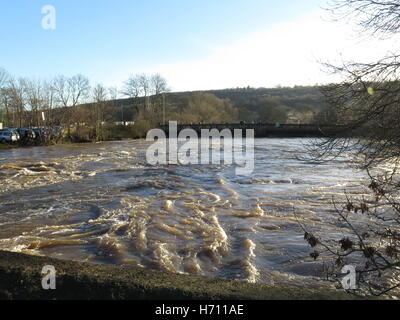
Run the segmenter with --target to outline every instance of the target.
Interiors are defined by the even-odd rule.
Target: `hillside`
[[[227,122],[232,121],[298,123],[310,123],[315,121],[315,117],[325,108],[324,99],[317,86],[303,87],[298,86],[293,88],[242,88],[219,90],[167,93],[165,97],[165,114],[166,120],[177,120],[181,122]],[[109,102],[114,106],[113,118],[118,121],[129,121],[142,118],[149,120],[162,121],[162,96],[153,96],[148,98],[125,99]]]

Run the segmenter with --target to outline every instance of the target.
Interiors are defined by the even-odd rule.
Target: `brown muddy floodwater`
[[[297,211],[303,223],[332,237],[340,235],[343,227],[338,221],[331,204],[332,196],[342,198],[345,188],[349,194],[361,194],[366,191],[362,173],[350,168],[345,158],[318,165],[297,159],[304,155],[306,139],[256,139],[255,144],[255,172],[250,176],[235,176],[235,166],[198,165],[194,166],[172,165],[153,167],[146,163],[145,152],[149,143],[144,141],[112,142],[82,145],[42,147],[9,150],[0,152],[0,249],[66,259],[118,265],[127,264],[171,272],[198,274],[270,284],[312,287],[323,285],[315,279],[320,273],[320,264],[309,257],[310,249],[303,240],[303,233],[296,220],[292,210]]]

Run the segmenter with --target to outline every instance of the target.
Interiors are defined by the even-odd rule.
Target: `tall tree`
[[[71,138],[71,126],[74,121],[76,122],[76,126],[77,134],[79,135],[80,126],[81,120],[78,115],[77,106],[85,101],[88,96],[90,89],[89,79],[79,74],[70,78],[63,76],[57,76],[53,81],[52,86],[57,99],[60,104],[63,108],[64,120],[66,124],[69,138]]]
[[[154,104],[156,109],[155,111],[157,115],[162,115],[162,121],[165,125],[166,113],[166,94],[169,90],[167,82],[167,80],[159,74],[157,73],[158,74],[154,74],[150,77],[150,81],[153,95],[154,95]],[[158,117],[158,122],[161,122],[161,117]]]
[[[152,94],[157,96],[168,91],[168,87],[167,80],[159,74],[157,73],[150,76],[150,82],[152,90]]]
[[[26,79],[22,78],[15,79],[14,77],[9,80],[8,93],[10,102],[9,106],[11,107],[12,119],[12,125],[18,127],[22,127],[24,123],[25,118],[26,104]]]
[[[56,102],[59,106],[59,110],[60,118],[61,122],[66,125],[67,129],[67,133],[69,138],[71,137],[71,111],[69,107],[70,103],[70,92],[68,89],[68,80],[65,76],[59,75],[53,79],[51,84],[54,94]]]
[[[29,109],[29,113],[28,126],[40,126],[44,122],[41,115],[45,108],[45,102],[43,94],[45,93],[43,81],[36,79],[27,79],[25,82],[25,87],[27,104]]]
[[[144,108],[145,112],[148,112],[150,108],[151,103],[149,95],[151,92],[151,86],[150,79],[148,75],[144,73],[138,75],[138,80],[140,88],[144,98]]]
[[[96,139],[97,140],[99,141],[104,139],[103,130],[103,124],[105,115],[104,114],[105,112],[106,102],[108,98],[108,92],[107,88],[100,84],[97,84],[92,90],[92,99],[94,102],[94,117],[93,115],[94,120]]]
[[[138,99],[142,94],[142,87],[140,82],[139,75],[131,75],[127,81],[125,81],[124,86],[121,92],[124,95],[132,99],[134,104],[135,104],[136,114],[139,114],[140,110],[139,106]]]
[[[332,84],[323,88],[323,92],[338,123],[344,125],[339,137],[325,140],[317,144],[315,152],[318,157],[329,155],[336,156],[344,152],[353,157],[368,173],[371,179],[370,185],[371,197],[347,198],[343,206],[335,206],[340,222],[345,226],[343,238],[338,241],[318,237],[307,231],[305,237],[312,247],[319,247],[330,257],[334,257],[331,275],[337,279],[337,268],[341,269],[344,265],[357,263],[358,290],[362,293],[375,295],[386,294],[400,287],[400,219],[400,178],[398,171],[400,164],[400,54],[391,52],[375,61],[365,62],[345,62],[341,65],[325,65],[346,79],[341,83]],[[337,19],[349,19],[357,24],[365,34],[381,38],[390,38],[400,33],[400,1],[364,0],[339,0],[332,3],[331,11]],[[315,250],[312,255],[315,259],[320,254]],[[386,170],[382,170],[381,164],[385,166]]]
[[[89,79],[82,75],[80,74],[71,77],[68,81],[68,87],[70,91],[71,103],[71,107],[73,114],[73,118],[76,124],[76,132],[78,137],[80,137],[80,132],[81,128],[82,118],[80,115],[82,110],[78,110],[78,106],[85,101],[86,98],[88,98],[90,92],[90,88]]]

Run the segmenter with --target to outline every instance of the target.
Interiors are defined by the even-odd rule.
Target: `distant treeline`
[[[323,120],[322,114],[326,109],[323,96],[318,86],[312,86],[308,87],[280,88],[266,89],[268,88],[242,88],[219,90],[213,90],[200,92],[180,93],[171,94],[170,99],[177,104],[184,108],[189,105],[194,96],[201,96],[206,97],[212,95],[228,104],[235,111],[230,115],[234,116],[234,121],[281,123],[312,123]]]
[[[331,121],[323,97],[318,86],[286,88],[243,88],[190,92],[169,92],[166,79],[158,74],[151,75],[143,74],[134,75],[124,82],[122,89],[105,87],[99,83],[91,87],[89,79],[81,75],[70,77],[58,76],[50,80],[15,78],[0,68],[0,122],[9,127],[62,126],[65,139],[75,141],[84,141],[103,140],[138,137],[144,137],[149,129],[156,127],[160,124],[172,120],[182,123],[230,123],[243,121],[247,122],[280,123],[318,123]]]
[[[326,113],[327,108],[322,95],[318,86],[308,87],[280,88],[269,89],[265,88],[244,88],[188,92],[165,93],[162,98],[164,103],[160,103],[159,98],[150,97],[150,101],[154,99],[159,103],[151,104],[154,108],[146,108],[145,98],[131,99],[122,99],[112,102],[115,106],[113,118],[117,121],[143,120],[158,124],[164,121],[175,120],[181,123],[224,123],[244,121],[248,122],[287,123],[316,123],[329,122],[329,117]]]

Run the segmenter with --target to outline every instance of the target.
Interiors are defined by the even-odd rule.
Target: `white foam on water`
[[[163,203],[163,208],[164,210],[169,212],[173,212],[173,208],[174,204],[173,203],[171,200],[165,200]]]
[[[153,253],[155,261],[158,265],[161,270],[173,273],[179,272],[178,271],[174,264],[173,260],[174,256],[172,252],[170,252],[167,248],[167,244],[165,243],[156,243],[154,253]]]
[[[256,244],[250,239],[245,239],[243,243],[244,248],[246,253],[246,256],[242,263],[244,274],[245,280],[250,283],[255,283],[257,282],[260,275],[260,274],[257,268],[253,262],[253,259],[256,258],[255,252],[256,246]]]

